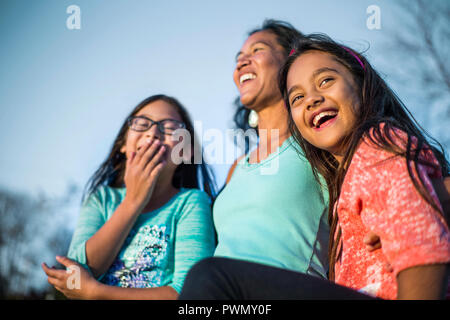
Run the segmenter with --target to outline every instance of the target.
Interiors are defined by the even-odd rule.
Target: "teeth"
[[[325,117],[326,116],[332,116],[337,115],[338,112],[336,111],[324,111],[315,116],[313,120],[313,125],[316,127],[321,118]]]
[[[256,77],[256,75],[252,73],[246,73],[241,76],[239,80],[240,84],[241,84],[245,81],[251,79],[255,79]]]

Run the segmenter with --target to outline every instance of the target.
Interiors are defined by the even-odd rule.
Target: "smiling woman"
[[[279,44],[275,33],[266,30],[251,34],[245,42],[236,57],[236,67],[233,74],[234,81],[239,91],[241,103],[250,109],[259,112],[262,110],[262,105],[267,105],[276,103],[279,99],[278,89],[276,85],[276,81],[270,81],[276,78],[279,70],[286,56],[284,48]]]
[[[301,37],[301,33],[287,23],[268,19],[261,28],[252,31],[244,42],[237,56],[233,79],[240,95],[239,101],[244,106],[246,115],[251,110],[259,115],[257,127],[259,139],[257,147],[236,160],[234,165],[230,171],[227,183],[215,201],[213,209],[218,241],[215,256],[256,262],[280,268],[302,272],[323,278],[327,276],[326,248],[328,241],[329,230],[326,213],[326,194],[314,177],[309,163],[299,154],[288,129],[288,115],[280,92],[277,86],[278,71],[289,54],[291,41],[296,37]],[[203,277],[201,272],[191,279],[192,291],[202,284]]]
[[[181,289],[186,272],[198,260],[212,255],[215,247],[215,239],[210,204],[216,190],[206,163],[194,164],[192,156],[186,163],[178,164],[173,161],[172,152],[180,142],[171,138],[177,129],[185,128],[193,138],[195,133],[189,116],[184,108],[176,99],[162,95],[156,95],[142,101],[131,113],[122,126],[109,155],[90,180],[77,226],[69,249],[68,258],[58,258],[67,268],[71,265],[82,266],[80,277],[81,284],[79,288],[70,288],[67,281],[69,276],[62,270],[51,269],[43,265],[50,283],[70,298],[85,299],[175,299]]]

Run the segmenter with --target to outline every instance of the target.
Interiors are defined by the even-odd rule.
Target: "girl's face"
[[[250,108],[254,108],[258,106],[279,101],[282,97],[277,86],[277,75],[285,59],[283,47],[278,42],[274,33],[266,31],[261,31],[253,34],[246,40],[236,57],[236,67],[233,74],[234,81],[240,93],[240,99],[242,104]]]
[[[360,100],[356,84],[349,70],[336,60],[332,55],[319,51],[313,50],[300,55],[294,62],[289,70],[287,77],[287,89],[290,107],[293,119],[301,135],[310,143],[316,147],[330,152],[340,162],[345,152],[342,143],[344,138],[350,134],[357,121],[356,115],[360,107]]]
[[[129,158],[132,152],[136,152],[142,148],[148,141],[158,139],[163,147],[164,146],[166,150],[164,156],[167,163],[163,170],[171,169],[175,170],[177,166],[172,160],[171,154],[174,147],[180,142],[171,140],[173,136],[160,132],[157,125],[153,124],[147,131],[136,131],[129,128],[126,135],[126,141],[120,150],[123,153],[125,153],[127,158]],[[162,100],[157,100],[144,107],[133,116],[143,116],[154,121],[160,121],[166,119],[173,119],[182,122],[182,119],[175,108],[170,104]]]

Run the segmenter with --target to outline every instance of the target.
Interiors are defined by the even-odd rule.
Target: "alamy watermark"
[[[201,121],[194,121],[195,137],[192,137],[189,131],[185,129],[179,129],[174,132],[170,139],[181,143],[176,144],[171,153],[171,159],[174,164],[188,163],[201,164],[203,161],[208,164],[212,165],[233,164],[234,161],[245,153],[247,143],[250,151],[256,150],[257,159],[262,160],[267,159],[272,153],[276,152],[280,144],[279,128],[270,130],[262,129],[257,130],[253,129],[244,130],[240,129],[228,129],[224,131],[215,128],[203,129],[203,125]],[[279,168],[279,161],[278,157],[274,157],[260,166],[260,173],[263,175],[272,175],[277,173]],[[270,141],[271,147],[258,147],[258,141]]]
[[[369,30],[380,30],[381,28],[381,10],[379,6],[375,5],[371,5],[367,7],[366,12],[369,15],[366,21],[366,25]]]
[[[81,282],[80,278],[81,272],[80,267],[76,265],[71,265],[66,269],[66,273],[70,274],[70,276],[68,276],[66,284],[68,289],[72,290],[75,289],[81,289]]]
[[[72,30],[80,30],[81,28],[81,10],[79,6],[75,5],[71,5],[67,7],[66,12],[69,15],[66,20],[66,25],[67,29]]]

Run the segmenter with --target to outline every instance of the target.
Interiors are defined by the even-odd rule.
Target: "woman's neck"
[[[266,158],[272,153],[276,151],[291,134],[288,127],[288,114],[283,100],[279,100],[275,105],[266,106],[258,111],[258,130],[259,140],[258,147],[250,156],[250,163],[260,162]]]

